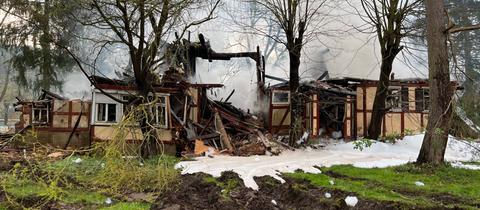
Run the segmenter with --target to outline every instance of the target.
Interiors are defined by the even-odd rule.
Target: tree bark
[[[368,128],[367,137],[370,139],[378,139],[381,133],[382,125],[382,121],[386,111],[385,105],[388,92],[388,88],[390,83],[390,75],[392,71],[392,67],[395,56],[390,56],[382,60],[380,75],[380,79],[378,84],[374,101],[372,113],[370,123]]]
[[[303,105],[301,96],[299,92],[299,71],[301,51],[299,50],[292,50],[289,52],[290,66],[290,75],[289,84],[291,96],[291,103],[290,101],[291,107],[291,125],[289,143],[290,146],[294,146],[295,143],[299,138],[302,134],[303,126],[302,121]]]
[[[416,163],[427,163],[437,165],[444,163],[444,156],[448,139],[448,134],[452,113],[452,101],[453,89],[450,80],[449,64],[447,42],[446,21],[444,15],[445,10],[443,1],[435,0],[425,0],[426,12],[427,37],[428,51],[429,74],[430,102],[429,117],[426,132],[420,152]]]

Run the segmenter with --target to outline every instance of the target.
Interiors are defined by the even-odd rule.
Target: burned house
[[[223,87],[221,84],[195,84],[174,78],[177,75],[169,70],[163,77],[161,82],[154,85],[155,94],[158,98],[153,113],[158,136],[157,139],[167,145],[174,145],[179,136],[176,136],[176,132],[185,129],[193,129],[191,126],[199,123],[202,116],[202,110],[205,110],[208,89]],[[121,121],[123,116],[127,114],[129,110],[128,104],[117,102],[120,101],[128,101],[128,98],[137,95],[136,88],[133,82],[127,82],[123,80],[114,80],[93,75],[92,79],[95,83],[95,87],[92,93],[91,134],[94,141],[101,141],[110,140],[114,137],[115,125]],[[143,140],[141,129],[137,127],[130,132],[126,137],[127,141]],[[116,100],[113,97],[120,100]]]
[[[305,130],[311,137],[327,136],[337,138],[346,138],[348,139],[355,138],[355,128],[352,108],[355,103],[355,99],[356,93],[345,87],[318,80],[314,81],[304,82],[300,84],[300,91],[305,103],[303,110],[304,119],[302,123]],[[268,97],[268,129],[274,135],[288,135],[288,131],[290,127],[290,94],[288,82],[285,82],[279,84],[270,86],[266,90]]]
[[[378,84],[378,80],[372,80],[353,78],[338,78],[320,81],[320,80],[303,83],[300,89],[305,101],[303,126],[311,137],[328,137],[350,139],[356,139],[362,136],[366,136]],[[382,122],[382,136],[396,136],[423,132],[427,124],[429,105],[429,92],[428,79],[397,79],[390,82],[386,104],[386,112]],[[288,82],[284,82],[267,88],[269,100],[268,129],[272,134],[287,135],[290,125],[290,94]],[[456,82],[452,82],[452,86],[458,86]]]
[[[15,128],[17,132],[21,132],[34,131],[34,135],[44,143],[63,148],[69,146],[80,147],[87,146],[91,143],[90,132],[90,115],[91,101],[83,101],[78,99],[74,100],[70,100],[46,90],[42,90],[43,94],[36,100],[29,101],[23,100],[19,100],[15,105],[15,110],[20,113],[20,121],[16,124]]]
[[[262,57],[259,51],[255,52],[225,53],[217,53],[211,49],[208,42],[200,35],[200,42],[192,43],[187,40],[183,40],[181,49],[189,49],[180,54],[178,68],[170,67],[160,75],[160,81],[156,81],[154,85],[155,98],[159,98],[153,111],[157,139],[164,144],[168,153],[173,153],[176,144],[192,150],[196,140],[219,151],[226,149],[233,153],[235,146],[231,139],[239,139],[257,132],[261,127],[252,117],[252,115],[234,107],[228,102],[228,98],[224,101],[214,101],[208,98],[207,93],[208,89],[224,87],[222,84],[197,84],[187,81],[188,76],[195,73],[195,59],[200,58],[210,60],[230,60],[231,58],[244,57],[252,59],[257,62],[257,76],[261,77],[264,67],[262,63]],[[123,79],[112,79],[93,75],[89,77],[93,87],[91,101],[69,100],[47,91],[37,101],[20,101],[18,111],[22,112],[22,120],[17,127],[17,132],[25,132],[30,129],[47,134],[53,137],[46,140],[40,135],[39,141],[62,147],[90,145],[93,141],[108,141],[115,137],[115,129],[129,111],[131,104],[124,103],[138,94],[134,79],[125,74]],[[132,125],[125,138],[128,142],[137,143],[144,138],[139,125]],[[72,141],[72,134],[79,139]],[[56,132],[61,132],[62,136],[54,134]]]
[[[382,121],[382,131],[381,133],[383,137],[419,133],[423,131],[427,125],[429,109],[429,87],[427,79],[411,78],[413,79],[395,79],[390,81],[386,103],[386,113]],[[353,132],[358,136],[366,136],[371,116],[375,96],[378,84],[378,80],[371,80],[352,78],[340,78],[338,79],[331,79],[326,82],[350,88],[356,92],[356,99],[354,105],[353,113],[355,128]],[[458,87],[457,82],[452,82],[452,86]]]

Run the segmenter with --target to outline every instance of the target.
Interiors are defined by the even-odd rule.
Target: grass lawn
[[[414,206],[423,207],[433,207],[434,204],[440,204],[447,207],[477,208],[480,203],[480,171],[463,169],[446,166],[438,168],[420,168],[412,164],[409,164],[401,166],[384,168],[374,168],[370,169],[358,168],[348,165],[333,166],[328,168],[320,168],[323,174],[312,174],[300,172],[285,174],[287,176],[297,179],[307,180],[313,184],[324,188],[337,189],[357,194],[361,198],[365,198],[375,200],[399,202]],[[415,182],[422,182],[425,186],[417,186]],[[329,181],[333,181],[333,186]]]
[[[2,172],[0,176],[1,190],[9,197],[0,203],[0,209],[31,207],[37,208],[50,201],[54,201],[63,205],[80,207],[88,209],[113,209],[136,210],[149,209],[155,197],[150,195],[159,193],[158,188],[151,188],[156,186],[167,185],[179,174],[173,167],[179,159],[169,156],[158,157],[142,161],[134,160],[118,163],[109,162],[105,159],[88,156],[73,156],[61,160],[35,163],[28,166],[17,166],[10,172]],[[144,182],[131,180],[132,190],[120,191],[120,187],[116,191],[112,191],[110,185],[119,186],[123,185],[128,186],[124,181],[132,177],[146,181]],[[148,201],[141,200],[127,201],[126,198],[129,193],[146,193]],[[157,176],[161,178],[169,178],[164,182],[155,179]],[[108,198],[114,201],[110,204],[105,203]],[[163,171],[170,173],[162,176]],[[135,187],[142,190],[133,190]],[[75,162],[79,157],[81,161]],[[148,189],[154,189],[150,193]]]

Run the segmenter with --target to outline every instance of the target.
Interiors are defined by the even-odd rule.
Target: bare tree
[[[156,130],[153,126],[155,120],[152,112],[156,99],[150,96],[155,95],[153,85],[160,80],[155,72],[164,61],[164,54],[160,53],[165,43],[174,30],[179,30],[181,33],[180,38],[188,28],[200,24],[213,18],[213,12],[220,1],[216,0],[213,4],[205,18],[190,22],[186,22],[185,18],[193,7],[206,2],[191,0],[84,0],[81,5],[83,13],[73,16],[85,26],[101,32],[99,38],[95,39],[96,44],[103,46],[108,46],[116,45],[127,50],[136,87],[138,94],[135,99],[129,102],[136,106],[145,106],[144,111],[140,113],[139,122],[144,138],[141,147],[141,153],[142,157],[147,157],[155,154],[159,151],[157,139],[158,136]],[[76,62],[80,65],[82,62]]]
[[[448,134],[450,127],[450,123],[452,116],[453,98],[453,94],[456,88],[450,81],[448,42],[447,43],[449,34],[473,30],[480,29],[480,25],[476,25],[457,27],[444,15],[446,10],[443,1],[433,0],[425,0],[426,12],[426,19],[429,72],[430,100],[430,104],[429,117],[426,132],[420,152],[416,163],[427,163],[437,165],[444,163],[444,156],[448,140]]]
[[[392,67],[396,57],[400,53],[404,47],[402,44],[402,39],[406,37],[410,31],[410,30],[406,23],[406,19],[419,3],[419,0],[361,0],[361,4],[366,17],[361,15],[362,19],[369,25],[373,27],[374,33],[376,33],[380,48],[381,58],[380,75],[375,97],[373,107],[370,123],[368,128],[367,137],[371,139],[376,139],[380,136],[382,121],[385,114],[388,108],[386,106],[386,100],[392,71]]]
[[[274,40],[285,45],[289,56],[289,77],[290,97],[291,123],[289,144],[293,146],[300,136],[303,129],[302,115],[304,103],[299,92],[300,83],[299,72],[301,53],[305,44],[309,39],[318,34],[318,29],[325,16],[321,14],[321,10],[326,4],[327,0],[254,0],[261,6],[271,13],[272,17],[273,23],[281,27],[283,33],[278,36],[272,35],[266,35]]]

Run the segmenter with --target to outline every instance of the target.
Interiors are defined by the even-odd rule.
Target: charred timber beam
[[[282,82],[288,82],[288,80],[281,78],[265,74],[264,73],[264,77],[270,79],[276,80]]]

